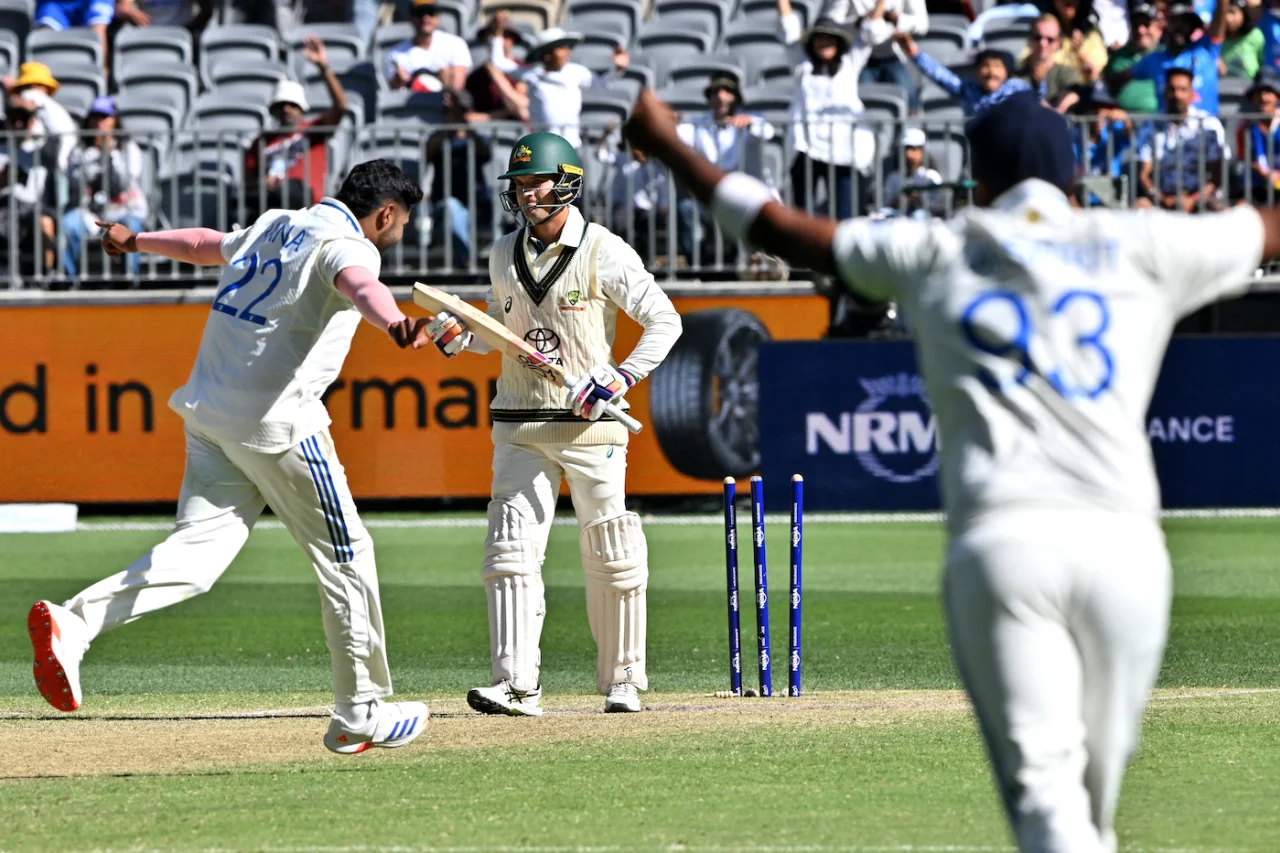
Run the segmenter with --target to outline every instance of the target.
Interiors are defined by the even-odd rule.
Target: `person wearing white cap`
[[[581,34],[554,27],[540,32],[527,49],[526,60],[531,66],[512,73],[527,85],[529,118],[534,130],[548,131],[564,137],[577,150],[583,143],[579,131],[582,103],[581,89],[604,85],[629,64],[629,55],[621,44],[614,50],[615,71],[596,74],[584,66],[569,60],[573,47],[583,39]]]
[[[269,109],[279,127],[261,135],[245,154],[245,179],[248,206],[261,210],[276,208],[296,209],[317,203],[325,195],[328,164],[326,142],[333,129],[342,119],[346,106],[345,92],[329,65],[324,44],[313,34],[304,39],[302,55],[321,70],[331,101],[329,108],[311,120],[302,118],[311,109],[304,87],[296,81],[282,80],[277,84]]]
[[[922,188],[943,184],[941,174],[931,166],[925,150],[926,142],[926,133],[921,127],[908,127],[902,132],[903,168],[890,174],[886,180],[884,202],[885,206],[895,208],[904,213],[913,214],[922,211],[928,214],[941,214],[943,206],[941,195],[938,191],[923,192]]]

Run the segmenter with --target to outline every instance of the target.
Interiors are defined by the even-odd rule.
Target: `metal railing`
[[[495,238],[517,226],[498,201],[498,176],[505,168],[512,143],[530,128],[516,124],[467,125],[396,124],[314,129],[280,140],[265,140],[255,132],[186,128],[167,133],[83,133],[69,163],[54,163],[50,152],[22,133],[0,132],[0,153],[9,177],[0,188],[0,280],[8,288],[169,287],[211,278],[214,272],[147,255],[129,263],[108,258],[99,246],[93,220],[109,213],[134,212],[144,229],[204,226],[226,231],[251,224],[260,211],[276,206],[301,207],[321,196],[335,194],[350,165],[379,157],[394,161],[419,181],[428,195],[412,216],[403,241],[388,252],[383,269],[388,277],[446,276],[461,281],[487,280],[486,252]],[[733,157],[736,166],[765,180],[783,201],[832,218],[852,214],[948,216],[973,201],[962,118],[925,118],[900,121],[870,119],[816,128],[829,139],[837,131],[852,141],[828,160],[862,158],[859,164],[829,162],[806,154],[806,135],[816,127],[793,128],[775,121],[766,132],[744,130],[733,142],[737,151],[709,153]],[[1254,162],[1276,163],[1275,134],[1247,130],[1264,117],[1238,116],[1227,120],[1221,155],[1213,137],[1203,133],[1160,145],[1163,118],[1133,117],[1126,129],[1109,126],[1093,144],[1097,120],[1070,118],[1083,183],[1082,203],[1122,207],[1145,204],[1205,211],[1242,200],[1269,205],[1276,201],[1277,182],[1251,167]],[[781,265],[726,239],[663,169],[622,145],[614,125],[584,124],[581,154],[586,174],[581,205],[584,215],[626,238],[658,277],[742,279],[786,277]],[[888,197],[889,175],[905,168],[905,154],[898,142],[904,125],[926,130],[928,162],[942,175],[944,188]],[[86,152],[96,149],[115,161],[136,145],[140,169],[104,168],[85,177]],[[1244,126],[1242,151],[1236,144],[1237,130]],[[1137,155],[1150,147],[1150,166]],[[43,182],[30,174],[43,167]]]

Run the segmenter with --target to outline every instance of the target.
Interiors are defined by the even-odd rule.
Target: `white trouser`
[[[121,572],[92,585],[65,604],[85,620],[93,636],[208,591],[237,556],[266,505],[270,506],[312,561],[319,587],[324,626],[331,657],[336,702],[357,704],[392,694],[386,655],[372,541],[360,521],[345,476],[326,430],[281,453],[258,453],[232,443],[221,443],[188,428],[186,432],[186,467],[180,494],[175,528],[168,538]]]
[[[625,510],[626,446],[605,445],[521,445],[495,444],[488,535],[486,539],[483,575],[488,599],[493,681],[509,680],[519,689],[532,689],[538,685],[540,665],[539,643],[545,606],[541,569],[562,479],[567,480],[579,526],[586,531],[581,538],[591,628],[598,644],[597,687],[604,694],[614,682],[629,681],[645,689],[644,650],[645,590],[647,586],[647,555],[637,519]]]
[[[1020,849],[1026,853],[1113,853],[1116,848],[1113,819],[1124,768],[1137,744],[1142,712],[1159,670],[1166,638],[1171,597],[1171,572],[1162,532],[1153,520],[1092,511],[1051,512],[1026,510],[994,514],[952,539],[943,578],[943,596],[956,665],[973,702],[994,769],[997,784]]]

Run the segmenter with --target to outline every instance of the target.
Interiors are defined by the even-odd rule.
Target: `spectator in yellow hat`
[[[31,104],[34,109],[34,123],[31,129],[33,140],[42,141],[46,165],[61,171],[65,170],[71,151],[75,148],[78,125],[63,106],[52,99],[59,85],[47,65],[37,62],[27,62],[20,66],[18,79],[6,78],[2,81],[6,89]]]

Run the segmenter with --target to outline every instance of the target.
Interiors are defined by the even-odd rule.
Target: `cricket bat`
[[[419,282],[414,284],[413,298],[415,303],[432,314],[446,311],[459,318],[474,335],[552,384],[564,388],[572,387],[578,379],[567,375],[564,370],[498,321],[456,296]],[[615,404],[609,404],[604,411],[623,425],[633,434],[639,434],[643,428],[641,423]]]

